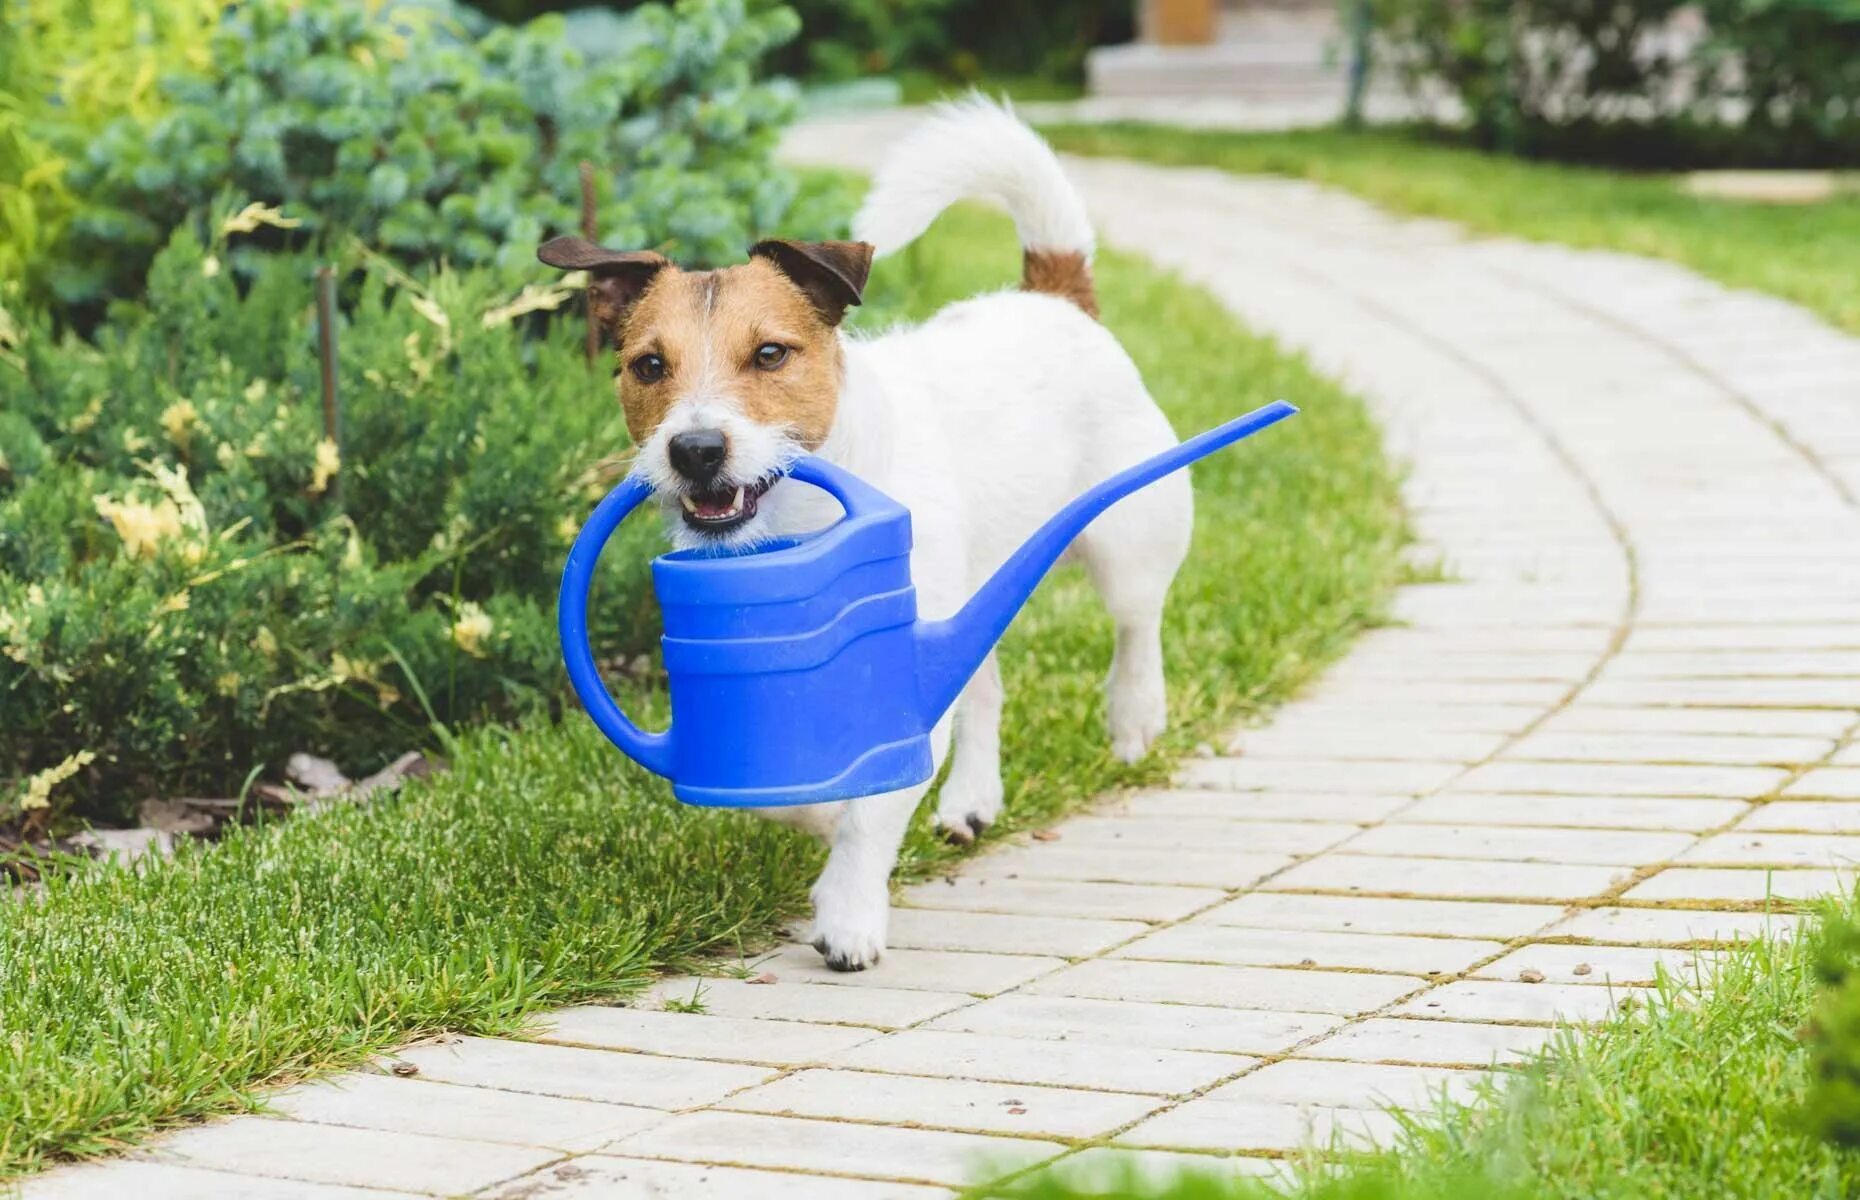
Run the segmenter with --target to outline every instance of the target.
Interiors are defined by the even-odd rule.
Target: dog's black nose
[[[668,442],[668,455],[671,466],[681,475],[695,484],[703,485],[712,482],[718,474],[727,455],[728,447],[724,434],[715,428],[684,432],[673,436]]]

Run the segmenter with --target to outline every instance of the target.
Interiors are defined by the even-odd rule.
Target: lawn
[[[801,910],[820,851],[789,832],[739,815],[685,810],[575,717],[560,726],[463,732],[450,744],[451,771],[366,808],[338,808],[265,829],[248,829],[142,869],[92,868],[15,898],[0,933],[0,1179],[31,1173],[55,1160],[116,1150],[165,1125],[250,1106],[260,1086],[355,1064],[371,1051],[442,1029],[511,1034],[543,1007],[630,992],[659,970],[710,952],[763,941]],[[1295,359],[1237,327],[1210,297],[1126,256],[1106,255],[1099,277],[1107,320],[1132,350],[1180,432],[1193,432],[1280,396],[1303,405],[1300,418],[1197,467],[1196,547],[1173,595],[1166,626],[1175,727],[1148,762],[1123,768],[1106,751],[1099,684],[1110,655],[1110,626],[1076,571],[1055,576],[1013,628],[1001,654],[1011,690],[1004,730],[1010,816],[993,835],[1045,822],[1107,787],[1160,779],[1170,759],[1240,715],[1278,701],[1373,619],[1396,577],[1403,530],[1393,475],[1362,405]],[[1006,221],[963,209],[944,219],[930,239],[876,272],[865,324],[880,325],[1016,277],[1019,259]],[[924,820],[907,845],[905,871],[921,874],[956,855],[934,841]],[[623,698],[630,710],[662,711],[664,697],[637,690]]]
[[[1164,1183],[1132,1181],[1116,1195],[1145,1200],[1255,1200],[1286,1194],[1312,1200],[1684,1200],[1696,1197],[1739,1197],[1748,1200],[1832,1200],[1860,1195],[1860,1152],[1836,1149],[1808,1133],[1802,1116],[1811,1076],[1811,1056],[1803,1038],[1817,994],[1813,964],[1827,930],[1817,924],[1806,937],[1760,939],[1734,951],[1708,989],[1694,979],[1667,979],[1650,1011],[1618,1020],[1587,1037],[1564,1036],[1541,1058],[1476,1102],[1413,1122],[1393,1145],[1379,1153],[1312,1170],[1280,1193],[1254,1181],[1221,1181],[1210,1172]],[[1021,1182],[1012,1193],[1022,1200],[1082,1200],[1103,1190],[1077,1190],[1061,1173]]]
[[[1123,157],[1167,165],[1211,166],[1236,172],[1289,176],[1341,188],[1398,213],[1452,220],[1474,231],[1645,255],[1677,262],[1726,285],[1766,292],[1805,306],[1846,331],[1860,333],[1860,197],[1801,206],[1769,205],[1689,196],[1676,175],[1624,173],[1535,162],[1482,153],[1404,131],[1313,130],[1278,133],[1195,131],[1137,124],[1047,127],[1042,130],[1061,149],[1076,153]]]

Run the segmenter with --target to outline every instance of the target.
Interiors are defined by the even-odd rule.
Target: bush
[[[1068,80],[1082,79],[1084,56],[1095,45],[1129,40],[1134,30],[1134,0],[839,0],[758,0],[763,9],[786,6],[800,17],[801,35],[775,52],[774,65],[781,71],[830,81],[900,70],[925,70],[960,80],[976,80],[985,72],[1037,75]],[[502,20],[520,20],[536,14],[574,7],[583,0],[475,0],[475,7]],[[611,7],[628,9],[638,2],[622,0]]]
[[[1082,79],[1085,54],[1098,43],[1127,40],[1133,30],[1133,3],[1123,0],[785,0],[801,17],[802,36],[778,54],[780,68],[834,79],[916,67],[962,80],[976,80],[985,73],[1028,74],[1071,80]]]
[[[1838,1146],[1860,1147],[1860,926],[1848,915],[1829,917],[1817,948],[1816,975],[1823,986],[1810,1025],[1812,1058],[1808,1117],[1811,1127],[1826,1140]]]
[[[1480,146],[1515,154],[1611,162],[1644,167],[1849,163],[1860,128],[1860,0],[1707,0],[1695,5],[1676,0],[1520,0],[1377,0],[1378,25],[1396,63],[1416,87],[1442,87],[1460,101],[1471,135]]]
[[[153,119],[164,103],[153,82],[166,72],[201,59],[220,5],[212,0],[35,0],[25,4],[0,4],[0,279],[26,278],[42,289],[44,257],[60,238],[77,201],[65,181],[70,147],[86,145],[114,120],[129,114],[142,121]]]
[[[582,159],[598,168],[601,236],[614,244],[655,248],[700,264],[736,255],[761,232],[781,227],[797,233],[796,181],[769,161],[780,129],[795,109],[792,86],[755,77],[761,56],[795,32],[794,17],[782,10],[747,12],[745,0],[682,0],[672,9],[650,3],[634,13],[625,52],[585,59],[558,16],[482,33],[442,10],[355,5],[345,0],[248,0],[231,8],[212,36],[206,62],[164,77],[158,90],[168,109],[149,124],[125,118],[73,153],[70,186],[84,198],[51,280],[62,301],[79,302],[135,290],[147,259],[185,215],[228,189],[287,208],[304,222],[295,233],[276,232],[235,252],[236,268],[260,250],[339,228],[385,248],[402,260],[518,268],[529,263],[539,239],[577,227]]]
[[[350,313],[340,332],[343,446],[324,437],[309,256],[269,255],[243,288],[224,267],[231,240],[276,212],[249,208],[200,234],[179,230],[151,268],[147,306],[122,306],[90,343],[56,333],[44,312],[0,313],[0,683],[8,731],[0,757],[0,820],[43,830],[88,797],[93,815],[119,815],[149,794],[234,795],[252,766],[308,749],[360,772],[431,738],[430,725],[520,713],[558,693],[560,676],[552,619],[553,587],[571,534],[607,482],[597,464],[624,446],[624,431],[604,382],[584,364],[579,320],[535,337],[525,323],[580,294],[551,282],[510,297],[487,272],[438,271],[424,284],[360,249],[346,266]],[[631,524],[609,560],[610,583],[641,602],[625,606],[631,625],[600,630],[603,654],[634,653],[649,643],[654,617],[644,609],[644,566],[658,533],[647,520]]]

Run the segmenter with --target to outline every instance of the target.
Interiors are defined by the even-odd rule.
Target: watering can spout
[[[941,621],[920,621],[916,628],[919,698],[928,725],[946,712],[1038,584],[1071,543],[1095,519],[1116,502],[1147,485],[1257,431],[1297,413],[1297,408],[1280,400],[1204,433],[1108,478],[1074,499],[1046,522],[988,579],[956,615]]]

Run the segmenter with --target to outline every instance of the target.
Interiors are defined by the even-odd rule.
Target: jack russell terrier
[[[974,99],[940,107],[891,152],[854,222],[855,242],[760,241],[745,264],[710,271],[682,270],[654,251],[612,251],[576,238],[556,238],[538,252],[547,265],[589,272],[593,310],[616,344],[616,390],[639,455],[633,469],[653,484],[677,546],[740,545],[830,526],[840,510],[823,492],[782,479],[784,465],[812,452],[857,474],[911,509],[914,533],[911,567],[922,617],[946,618],[1052,513],[1088,486],[1177,442],[1128,355],[1096,318],[1091,231],[1083,205],[1049,146],[1002,106]],[[1189,545],[1193,512],[1187,473],[1174,474],[1118,503],[1083,532],[1073,548],[1114,619],[1117,638],[1107,686],[1111,748],[1125,762],[1139,760],[1167,723],[1160,625],[1166,594]],[[968,197],[996,199],[1012,214],[1023,250],[1022,286],[950,304],[920,326],[860,337],[839,328],[847,307],[859,304],[873,256],[895,252],[919,236],[945,207]],[[814,888],[813,943],[834,970],[864,970],[886,947],[890,873],[925,785],[849,801],[762,811],[826,839],[832,852]],[[967,844],[999,816],[1003,802],[999,733],[1004,687],[992,652],[931,738],[938,769],[955,743],[934,819],[945,837]]]

